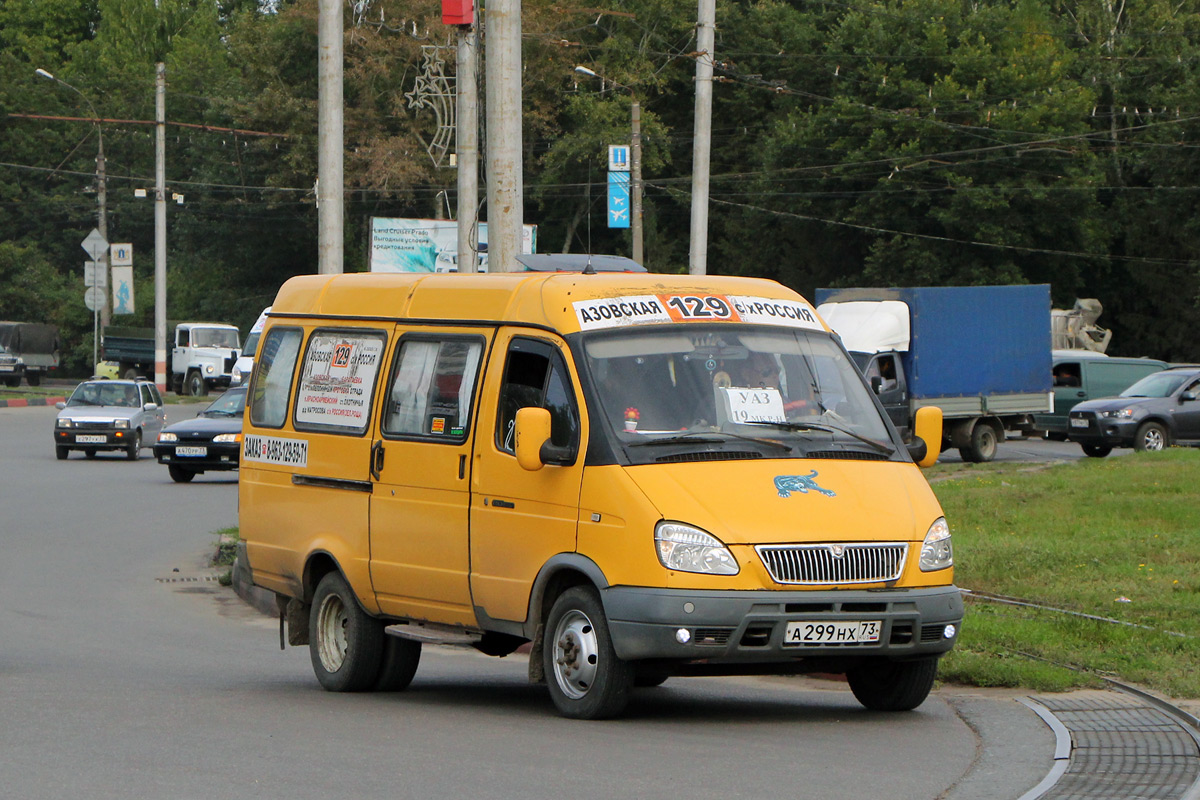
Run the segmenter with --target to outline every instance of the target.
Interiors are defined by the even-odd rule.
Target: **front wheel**
[[[14,377],[4,377],[5,384],[9,387],[19,387],[21,379],[19,375]]]
[[[389,635],[385,635],[382,658],[378,677],[373,688],[379,692],[399,692],[407,688],[415,675],[420,661],[422,646],[420,642]]]
[[[1096,458],[1103,458],[1112,452],[1112,447],[1101,445],[1081,444],[1081,449],[1086,456]]]
[[[543,647],[543,664],[551,697],[560,713],[566,717],[580,719],[604,719],[621,713],[627,705],[634,682],[635,672],[633,665],[618,658],[613,645],[600,599],[591,587],[574,587],[563,593],[553,604],[545,628]]]
[[[128,460],[137,460],[140,454],[142,439],[142,434],[140,430],[134,431],[134,437],[133,442],[130,443],[126,449],[126,456]]]
[[[1169,434],[1165,426],[1156,422],[1147,422],[1138,428],[1135,438],[1134,449],[1140,451],[1160,451],[1169,445]]]
[[[194,397],[199,397],[207,395],[207,388],[203,377],[199,371],[192,371],[187,378],[187,386],[188,394]]]
[[[194,477],[196,473],[192,470],[172,464],[168,466],[168,471],[170,476],[174,482],[183,483],[190,482]]]
[[[366,614],[341,573],[332,572],[325,575],[318,584],[311,607],[309,626],[310,657],[318,681],[325,690],[338,692],[359,692],[373,689],[380,675],[385,635],[381,623]]]
[[[938,659],[932,658],[913,661],[899,662],[884,661],[847,671],[846,676],[852,692],[862,705],[869,709],[879,711],[907,711],[915,708],[923,703],[932,689],[936,676]]]
[[[56,460],[64,460],[68,459],[70,447],[56,445],[55,450]]]

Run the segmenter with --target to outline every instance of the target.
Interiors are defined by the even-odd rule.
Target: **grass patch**
[[[221,529],[215,532],[216,540],[216,548],[211,560],[212,566],[228,568],[217,578],[221,585],[228,586],[232,584],[232,567],[236,559],[236,547],[240,540],[239,528],[235,526]]]
[[[1200,508],[1200,450],[1177,448],[1159,453],[1136,453],[1108,459],[1090,459],[1038,469],[974,469],[929,476],[954,532],[957,585],[967,589],[1001,595],[1076,613],[998,604],[970,597],[959,645],[943,662],[942,678],[985,686],[1021,686],[1041,690],[1095,685],[1101,676],[1113,677],[1181,697],[1200,698],[1200,616],[1194,612],[1200,597]],[[1116,620],[1087,619],[1081,614]]]

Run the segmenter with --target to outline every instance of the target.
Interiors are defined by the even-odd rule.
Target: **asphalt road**
[[[321,691],[313,678],[306,647],[279,651],[277,622],[256,613],[214,580],[206,561],[215,544],[214,530],[236,524],[236,473],[209,473],[188,484],[174,484],[146,450],[137,463],[116,455],[55,461],[51,435],[54,408],[0,408],[0,796],[19,798],[244,797],[287,798],[568,797],[789,797],[977,800],[1019,796],[1046,775],[1054,745],[1046,725],[1010,697],[939,689],[915,712],[888,715],[864,711],[840,682],[807,679],[677,679],[638,695],[627,717],[597,724],[557,718],[544,688],[527,685],[523,656],[494,660],[471,651],[428,647],[410,691],[391,695],[335,695]],[[169,422],[199,408],[170,406]]]

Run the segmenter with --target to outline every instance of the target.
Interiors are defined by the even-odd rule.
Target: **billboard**
[[[434,273],[457,272],[457,221],[448,220],[371,217],[370,272],[417,272]],[[479,260],[475,270],[487,272],[487,224],[481,222],[478,226]],[[536,253],[536,225],[525,225],[522,230],[521,253]]]

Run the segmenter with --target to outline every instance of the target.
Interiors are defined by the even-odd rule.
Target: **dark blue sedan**
[[[152,448],[159,463],[167,465],[171,478],[177,482],[189,482],[197,474],[212,470],[233,470],[238,468],[242,438],[242,424],[246,398],[246,386],[240,386],[227,390],[196,417],[172,424],[163,429]]]

